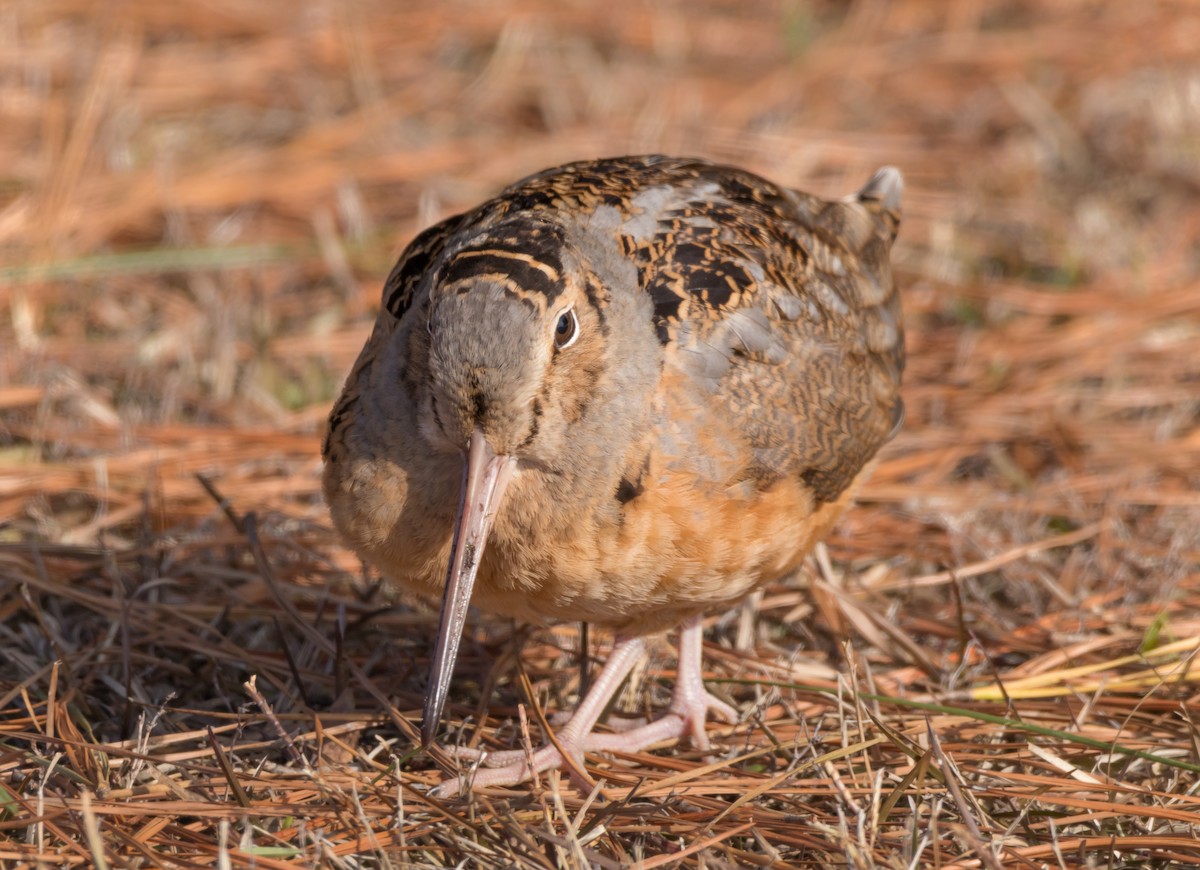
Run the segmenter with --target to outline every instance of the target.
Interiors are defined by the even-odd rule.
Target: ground
[[[646,867],[1159,867],[1200,862],[1200,704],[1193,661],[1200,644],[1200,7],[1188,2],[682,2],[258,2],[158,3],[16,0],[0,9],[0,638],[0,858],[3,866]],[[883,163],[901,167],[908,185],[896,261],[908,325],[907,424],[818,560],[737,613],[713,616],[706,653],[710,689],[739,706],[738,725],[710,725],[714,757],[670,745],[638,756],[588,758],[592,796],[551,775],[533,786],[440,801],[426,792],[447,773],[412,744],[435,617],[430,605],[396,596],[335,539],[319,495],[319,445],[328,408],[370,326],[388,267],[413,234],[529,172],[571,159],[650,151],[706,155],[827,196],[852,191]],[[577,699],[581,662],[594,668],[612,640],[593,630],[583,657],[578,625],[539,630],[479,618],[464,644],[449,711],[457,740],[484,746],[510,746]],[[620,714],[664,705],[675,666],[664,644],[623,692]]]

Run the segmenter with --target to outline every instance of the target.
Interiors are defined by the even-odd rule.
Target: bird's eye
[[[572,307],[561,314],[556,323],[554,334],[554,341],[556,349],[563,350],[572,345],[578,339],[579,329],[577,319]]]

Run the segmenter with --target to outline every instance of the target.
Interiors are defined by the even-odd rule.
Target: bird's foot
[[[703,685],[684,680],[678,684],[667,713],[660,718],[643,724],[633,719],[633,725],[617,733],[588,733],[577,737],[568,725],[557,737],[557,745],[552,743],[535,750],[505,750],[493,752],[463,746],[451,751],[459,760],[477,765],[473,771],[451,779],[437,787],[432,793],[436,797],[451,797],[469,788],[515,785],[533,778],[537,774],[553,769],[566,769],[572,780],[586,792],[594,785],[584,777],[584,754],[590,752],[636,753],[656,744],[687,737],[696,749],[706,753],[712,748],[704,726],[709,711],[731,725],[739,719],[736,710],[704,689]],[[570,763],[564,758],[563,751],[570,757]]]
[[[448,754],[460,761],[475,764],[488,768],[506,767],[528,759],[532,750],[521,749],[503,750],[489,750],[470,747],[443,747]],[[601,742],[604,738],[636,731],[653,722],[644,717],[622,717],[608,720],[605,724],[614,734],[589,733],[584,737],[582,752],[600,751]],[[568,711],[565,715],[555,714],[547,719],[556,734],[570,722],[572,714]]]
[[[641,638],[619,640],[597,680],[569,721],[550,744],[535,750],[510,750],[491,753],[482,750],[462,748],[451,751],[459,760],[473,763],[473,769],[438,786],[430,793],[437,797],[450,797],[470,788],[513,785],[526,781],[547,770],[565,768],[575,783],[586,791],[593,787],[584,770],[584,754],[588,752],[637,753],[653,745],[686,736],[699,751],[708,752],[711,746],[704,726],[709,711],[732,725],[739,717],[735,709],[706,690],[702,677],[701,662],[702,629],[698,618],[685,621],[681,631],[679,665],[672,699],[666,715],[645,724],[636,720],[616,733],[596,733],[592,730],[604,709],[643,651]]]
[[[617,715],[605,720],[605,725],[610,731],[621,733],[646,725],[651,720],[646,717]],[[553,712],[547,718],[549,725],[556,730],[566,726],[574,715],[572,710]]]
[[[701,685],[697,692],[694,686],[685,692],[678,685],[667,713],[658,719],[637,727],[611,734],[590,734],[585,747],[586,751],[635,753],[658,743],[687,737],[693,747],[702,752],[709,753],[711,746],[706,730],[706,718],[710,710],[726,723],[733,724],[738,721],[738,713],[733,707],[708,692]]]
[[[448,780],[433,789],[429,794],[441,798],[452,797],[468,789],[515,785],[534,778],[538,774],[553,769],[566,769],[574,782],[586,791],[592,788],[584,772],[584,752],[588,750],[587,741],[581,741],[566,732],[558,736],[557,745],[550,743],[536,750],[506,750],[497,752],[461,747],[452,753],[460,760],[473,763],[472,770]]]

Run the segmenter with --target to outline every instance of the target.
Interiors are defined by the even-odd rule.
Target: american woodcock
[[[754,589],[791,572],[842,513],[876,453],[902,422],[903,329],[888,255],[898,227],[902,180],[896,168],[881,168],[857,194],[832,202],[780,187],[743,170],[697,160],[648,155],[574,163],[531,176],[473,210],[426,229],[405,250],[386,282],[379,318],[330,416],[323,487],[336,525],[355,549],[399,585],[443,600],[424,713],[423,741],[435,738],[468,605],[527,621],[587,621],[612,628],[615,645],[596,682],[553,742],[531,755],[537,771],[565,765],[580,771],[584,751],[630,751],[683,735],[705,750],[707,712],[735,722],[737,712],[704,689],[701,666],[701,615],[733,606]],[[603,709],[642,655],[645,635],[681,626],[678,678],[665,716],[622,733],[593,733]],[[515,784],[534,775],[525,751],[488,756],[471,781],[477,786]]]

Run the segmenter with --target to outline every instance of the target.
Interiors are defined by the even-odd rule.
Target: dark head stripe
[[[459,283],[470,279],[487,277],[492,280],[505,277],[527,294],[542,294],[548,306],[563,292],[561,273],[550,264],[535,259],[528,253],[500,248],[482,249],[467,249],[456,252],[450,261],[445,264],[439,276],[439,283],[443,286]]]
[[[457,215],[428,228],[419,234],[404,251],[388,276],[383,293],[385,307],[395,318],[400,319],[409,309],[415,289],[429,267],[440,255],[449,236],[463,221],[464,215]]]

